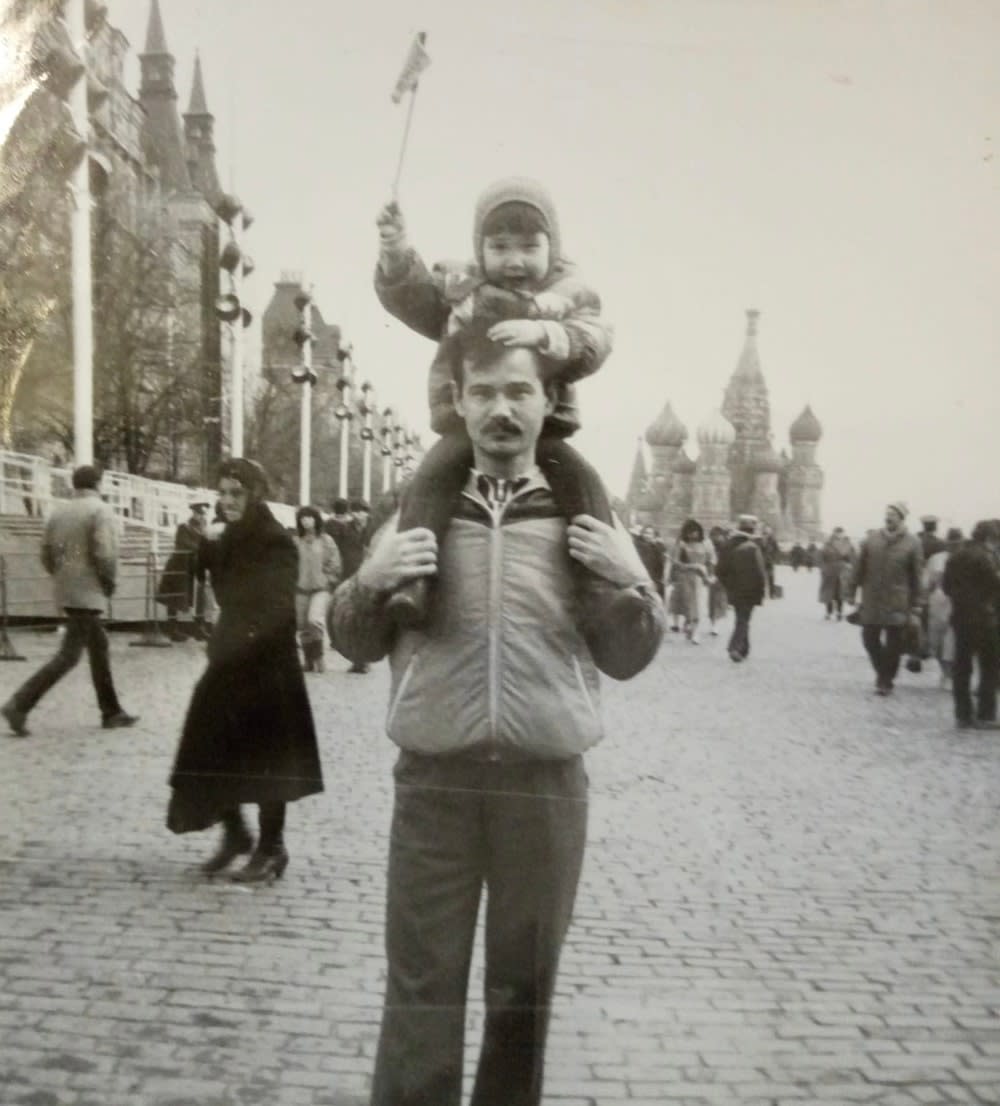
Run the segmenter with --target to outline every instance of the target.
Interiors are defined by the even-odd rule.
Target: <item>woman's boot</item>
[[[283,831],[285,816],[285,804],[281,803],[261,804],[259,817],[260,833],[258,844],[246,866],[232,876],[234,881],[245,883],[260,883],[278,879],[282,876],[289,862],[289,856],[283,841]]]
[[[227,868],[239,855],[250,853],[253,848],[253,839],[241,813],[238,809],[225,815],[223,819],[223,837],[215,854],[202,865],[202,872],[207,875],[213,875]]]
[[[317,673],[325,673],[324,648],[324,644],[322,640],[313,641],[313,671]]]

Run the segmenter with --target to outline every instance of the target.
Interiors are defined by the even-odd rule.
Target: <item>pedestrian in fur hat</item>
[[[400,531],[426,526],[440,539],[448,525],[453,504],[467,482],[472,463],[471,441],[453,403],[452,367],[445,338],[475,323],[489,324],[488,339],[505,346],[535,348],[552,367],[557,390],[554,411],[547,418],[535,457],[561,512],[569,519],[586,514],[612,525],[613,517],[608,496],[595,470],[563,440],[581,426],[572,383],[597,371],[611,351],[613,333],[601,317],[601,300],[564,256],[556,208],[546,190],[535,181],[514,176],[492,183],[476,201],[473,230],[474,262],[459,266],[443,265],[430,272],[407,241],[404,218],[396,202],[385,205],[377,219],[381,244],[374,282],[377,294],[388,311],[418,333],[442,343],[431,366],[429,385],[432,429],[443,436],[423,460],[401,502]],[[625,625],[635,616],[632,599],[580,565],[576,579],[581,624],[606,624],[606,611],[619,609]],[[427,579],[423,578],[402,586],[389,600],[389,613],[401,627],[420,626],[427,614]]]

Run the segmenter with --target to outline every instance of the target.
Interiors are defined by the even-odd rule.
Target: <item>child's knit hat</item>
[[[474,254],[478,263],[482,266],[483,226],[489,214],[505,203],[518,202],[535,208],[541,215],[550,244],[550,267],[561,258],[561,244],[557,214],[551,197],[542,184],[532,179],[521,177],[501,178],[487,187],[480,196],[476,204],[474,220]]]

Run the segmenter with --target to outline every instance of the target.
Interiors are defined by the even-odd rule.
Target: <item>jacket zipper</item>
[[[490,545],[488,595],[487,685],[489,736],[490,741],[498,740],[500,688],[502,673],[501,644],[502,562],[503,545],[502,520],[507,508],[517,497],[532,489],[526,487],[512,496],[496,510],[492,510],[479,496],[463,493],[485,510],[490,519]]]
[[[500,645],[501,582],[502,560],[502,508],[500,512],[491,512],[489,603],[488,678],[489,698],[488,705],[490,740],[497,740],[498,732],[501,668]]]

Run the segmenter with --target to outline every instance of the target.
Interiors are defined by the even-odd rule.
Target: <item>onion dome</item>
[[[682,449],[674,461],[672,467],[672,471],[678,475],[689,475],[694,473],[696,469],[696,463],[688,456],[686,452]]]
[[[697,430],[697,440],[702,445],[730,445],[735,441],[736,431],[732,424],[719,410],[714,410]]]
[[[822,426],[808,404],[795,421],[790,426],[790,439],[792,443],[816,443],[822,438]]]
[[[657,418],[648,428],[645,435],[647,443],[652,447],[681,447],[688,436],[686,429],[674,413],[669,401]]]
[[[755,456],[753,463],[754,470],[759,473],[781,473],[783,466],[781,458],[777,455],[770,443]]]

